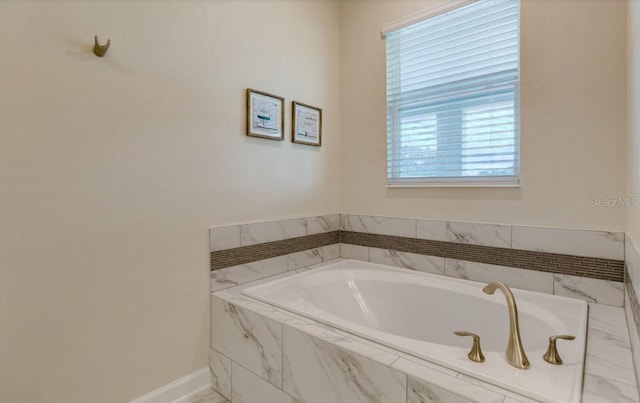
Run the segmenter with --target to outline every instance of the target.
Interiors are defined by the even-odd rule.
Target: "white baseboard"
[[[129,403],[172,403],[185,397],[193,392],[201,390],[209,385],[209,368],[208,367],[196,371],[170,383],[133,400]]]

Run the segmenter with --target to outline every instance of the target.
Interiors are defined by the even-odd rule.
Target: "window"
[[[473,2],[458,1],[465,4],[457,8],[429,15],[419,21],[383,30],[386,39],[387,57],[387,176],[389,186],[451,185],[517,185],[519,180],[519,0],[478,0]]]

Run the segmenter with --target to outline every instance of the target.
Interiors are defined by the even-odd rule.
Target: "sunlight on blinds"
[[[388,181],[390,185],[411,185],[425,183],[517,184],[519,175],[519,0],[480,0],[388,33],[386,37],[387,55],[387,121],[388,143],[387,163]]]

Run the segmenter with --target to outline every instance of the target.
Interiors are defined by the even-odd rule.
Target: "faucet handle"
[[[545,361],[551,364],[557,365],[561,365],[563,362],[558,352],[556,345],[556,340],[560,339],[567,340],[574,340],[576,336],[568,335],[557,335],[549,337],[549,345],[547,351],[543,357]]]
[[[468,356],[469,359],[475,362],[484,362],[485,358],[481,350],[480,341],[480,337],[476,334],[470,332],[464,331],[454,331],[454,334],[461,336],[469,336],[473,337],[473,344]]]

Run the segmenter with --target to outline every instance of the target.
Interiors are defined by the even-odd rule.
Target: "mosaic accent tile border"
[[[340,231],[329,231],[331,232],[320,233],[281,240],[215,251],[210,253],[211,271],[276,257],[329,245],[340,243]]]
[[[332,231],[327,232],[211,252],[211,271],[320,247],[340,243],[420,254],[523,269],[619,282],[624,281],[624,261],[617,260],[514,249],[441,241],[348,231]]]
[[[620,260],[598,258],[514,249],[441,241],[347,231],[341,231],[340,237],[343,244],[348,244],[420,254],[517,268],[531,270],[599,279],[620,282],[624,281],[624,262]]]

